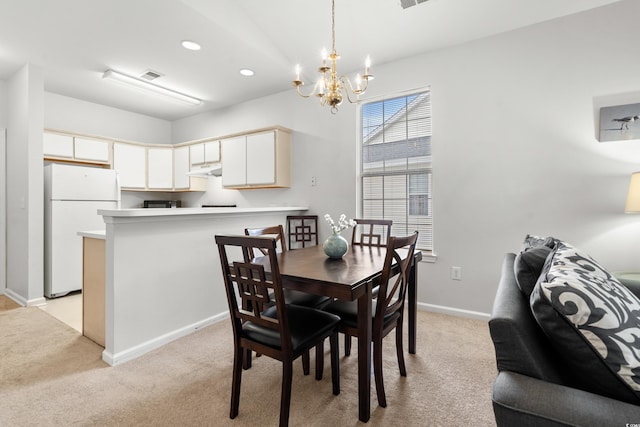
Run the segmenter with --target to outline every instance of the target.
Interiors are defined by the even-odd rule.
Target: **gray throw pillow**
[[[527,299],[529,299],[535,285],[543,269],[547,257],[555,246],[557,239],[550,237],[544,238],[527,234],[523,242],[521,252],[517,254],[514,264],[514,272],[518,286]]]

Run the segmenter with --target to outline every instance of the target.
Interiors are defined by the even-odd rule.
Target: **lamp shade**
[[[625,213],[640,213],[640,172],[634,172],[631,177],[629,187],[626,203],[625,209]]]

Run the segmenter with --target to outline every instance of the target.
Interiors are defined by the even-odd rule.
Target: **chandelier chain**
[[[335,52],[335,0],[332,0],[332,52],[336,53]]]

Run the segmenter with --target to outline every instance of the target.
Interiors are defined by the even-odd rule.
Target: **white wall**
[[[44,302],[43,293],[43,178],[42,155],[43,93],[43,76],[42,69],[33,65],[26,65],[9,79],[7,86],[7,102],[8,106],[7,123],[6,178],[7,260],[7,287],[5,293],[25,306]]]
[[[437,262],[420,264],[419,300],[435,309],[446,307],[462,311],[490,313],[504,252],[517,250],[526,233],[558,236],[585,250],[612,270],[639,270],[640,218],[622,214],[630,172],[640,169],[640,141],[598,143],[596,139],[598,110],[601,106],[640,102],[638,79],[640,60],[631,46],[640,34],[635,18],[640,15],[640,2],[629,0],[594,10],[390,64],[376,65],[368,96],[375,97],[430,85],[433,92],[434,213]],[[356,117],[353,105],[342,106],[337,116],[294,94],[293,90],[212,113],[173,122],[172,139],[174,143],[276,124],[294,129],[292,189],[227,193],[214,181],[206,197],[236,200],[241,204],[286,203],[309,205],[312,212],[355,215],[356,197]],[[462,266],[462,281],[450,281],[450,267]],[[317,187],[308,186],[311,175],[317,176]]]
[[[102,105],[80,100],[53,93],[46,92],[44,100],[45,104],[44,125],[48,128],[129,141],[152,144],[170,144],[171,132],[171,123],[167,121]]]
[[[0,295],[5,294],[6,280],[6,130],[7,100],[6,83],[0,80],[0,177],[4,177],[0,183]]]

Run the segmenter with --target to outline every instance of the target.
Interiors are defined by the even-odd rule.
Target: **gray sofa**
[[[492,400],[497,426],[619,426],[640,425],[640,399],[636,402],[634,393],[623,389],[623,398],[618,398],[608,390],[603,391],[598,388],[600,380],[576,371],[571,358],[567,358],[543,329],[532,312],[531,300],[519,287],[514,266],[518,255],[510,252],[504,257],[500,279],[489,324],[491,336],[495,349],[498,373],[493,385]],[[630,289],[636,296],[640,296],[640,289]],[[578,368],[583,367],[586,362],[581,361]],[[545,264],[546,268],[551,261],[547,258]],[[534,271],[533,280],[537,279]]]

